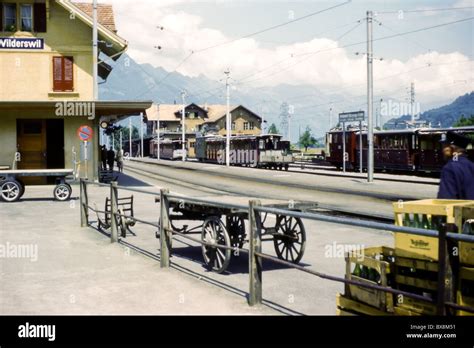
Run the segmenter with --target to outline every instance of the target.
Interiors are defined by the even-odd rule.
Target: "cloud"
[[[119,34],[130,41],[129,54],[140,63],[146,63],[162,67],[168,71],[176,71],[186,76],[195,77],[203,74],[210,78],[217,80],[224,78],[224,69],[230,68],[237,88],[265,86],[275,86],[280,84],[303,85],[312,85],[321,90],[336,92],[341,90],[350,95],[356,96],[365,94],[366,72],[366,59],[364,55],[357,56],[340,46],[345,44],[330,39],[319,37],[308,41],[268,48],[255,37],[240,40],[198,53],[198,50],[234,39],[216,28],[209,28],[201,17],[178,9],[174,6],[185,1],[176,0],[154,1],[107,0],[114,5]],[[419,94],[429,103],[441,97],[445,100],[473,90],[474,62],[459,52],[443,53],[431,52],[411,57],[405,61],[394,59],[374,62],[375,93],[386,93],[403,98],[411,82],[415,82]],[[360,45],[355,48],[365,51],[365,45]],[[196,52],[181,64],[193,51]],[[163,26],[165,30],[160,30],[156,26]],[[162,50],[157,50],[154,46],[161,46]],[[354,39],[348,42],[358,41]]]

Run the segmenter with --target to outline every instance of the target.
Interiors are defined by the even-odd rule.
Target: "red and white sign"
[[[78,136],[81,141],[89,141],[91,140],[93,135],[93,131],[91,127],[86,125],[85,125],[78,127],[77,134]]]

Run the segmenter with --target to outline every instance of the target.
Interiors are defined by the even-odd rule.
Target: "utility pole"
[[[160,124],[159,117],[158,115],[157,126],[157,159],[159,162],[160,158],[160,128]]]
[[[132,150],[132,131],[133,133],[132,126],[132,120],[130,116],[129,119],[129,157],[133,157]]]
[[[96,101],[98,100],[98,43],[98,17],[97,10],[98,6],[97,4],[97,0],[93,0],[93,39],[92,37],[93,43],[93,96],[93,100]]]
[[[181,92],[182,102],[182,160],[183,162],[186,161],[186,153],[185,140],[186,142],[185,136],[186,132],[185,127],[185,101],[186,93],[184,90]]]
[[[374,164],[374,147],[373,110],[373,42],[372,33],[373,15],[372,11],[367,11],[367,99],[368,129],[368,157],[367,179],[368,183],[373,182]]]
[[[332,108],[330,108],[329,111],[329,131],[331,130],[332,126]]]
[[[230,76],[230,71],[229,69],[223,73],[227,74],[226,75],[226,166],[229,167],[230,165],[230,147],[231,131],[232,121],[231,123],[230,104],[230,82],[229,84]]]
[[[410,94],[410,103],[411,107],[410,111],[411,115],[411,121],[414,126],[415,122],[415,111],[414,107],[415,103],[415,86],[414,82],[411,83]]]
[[[122,130],[120,130],[120,146],[119,150],[122,150],[123,148],[123,139]]]
[[[140,153],[140,157],[143,158],[144,146],[143,121],[143,112],[141,112],[140,117],[140,134],[141,140]]]

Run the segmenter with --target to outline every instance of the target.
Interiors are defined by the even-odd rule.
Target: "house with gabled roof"
[[[0,167],[15,167],[22,169],[72,168],[74,159],[79,160],[85,156],[81,151],[84,142],[77,136],[78,127],[86,125],[93,129],[93,135],[89,142],[88,166],[80,165],[80,176],[98,178],[100,122],[110,122],[143,112],[151,106],[151,101],[95,101],[93,90],[93,49],[92,45],[93,29],[92,4],[62,0],[9,0],[0,2]],[[113,9],[110,4],[98,4],[98,74],[101,80],[106,80],[118,60],[128,47],[127,41],[120,36],[115,24]]]
[[[185,106],[185,128],[187,143],[187,147],[189,150],[189,157],[193,157],[196,134],[204,134],[208,133],[226,135],[226,122],[227,106],[218,104],[202,105],[192,103]],[[147,112],[147,118],[149,123],[156,129],[159,120],[160,133],[162,138],[171,139],[181,139],[182,131],[182,105],[178,104],[161,104],[152,106]],[[230,111],[232,122],[232,135],[261,135],[262,118],[251,110],[241,105],[230,105]]]

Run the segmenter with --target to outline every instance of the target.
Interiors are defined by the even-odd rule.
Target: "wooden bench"
[[[129,229],[135,225],[134,214],[133,200],[133,195],[129,197],[118,198],[117,203],[118,213],[121,215],[116,218],[117,227],[121,233],[121,236],[125,238],[127,233],[134,235],[136,234]],[[106,197],[105,204],[105,210],[104,219],[102,220],[97,211],[98,226],[99,230],[107,230],[111,228],[112,220],[112,214],[111,201],[109,197]]]

